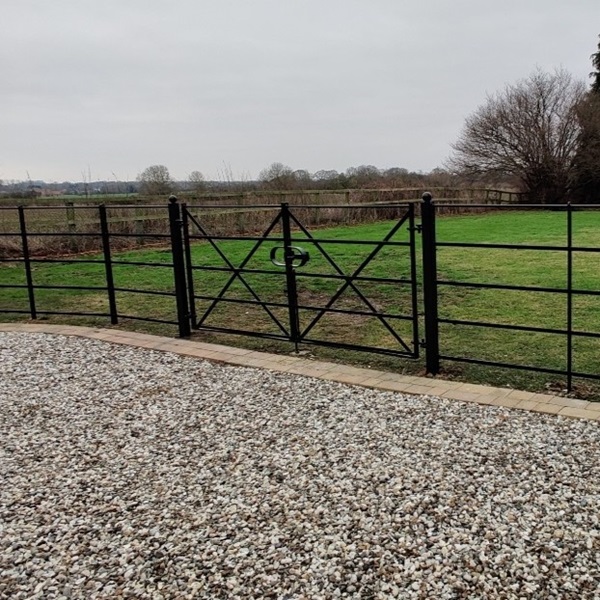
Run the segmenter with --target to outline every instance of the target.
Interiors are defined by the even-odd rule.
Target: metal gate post
[[[106,206],[102,204],[98,206],[101,231],[101,235],[103,251],[107,289],[111,322],[114,325],[118,324],[118,317],[112,262],[110,244],[110,237],[107,214]]]
[[[188,204],[184,203],[181,206],[182,228],[184,253],[186,269],[189,310],[191,327],[196,329],[197,325],[197,317],[195,307],[195,302],[194,287],[192,259],[190,243],[189,223],[187,205]]]
[[[27,232],[26,228],[25,213],[24,207],[22,205],[18,207],[18,211],[20,227],[20,234],[21,238],[26,279],[30,310],[31,319],[37,319],[37,314],[35,298],[33,281],[30,257]]]
[[[569,201],[567,207],[567,358],[567,391],[571,393],[573,385],[573,207]]]
[[[440,371],[439,347],[439,335],[438,312],[436,243],[435,220],[435,207],[432,201],[432,194],[427,192],[422,195],[423,202],[421,206],[422,226],[423,285],[425,330],[426,372],[436,376]]]
[[[292,245],[290,222],[289,207],[288,203],[281,203],[281,218],[284,242],[284,253],[286,276],[286,284],[290,329],[290,340],[294,343],[296,352],[298,352],[298,344],[300,340],[297,290],[295,270],[293,262],[295,254]]]
[[[188,305],[186,275],[186,271],[184,255],[182,229],[183,223],[181,213],[181,208],[176,197],[172,195],[169,199],[168,212],[169,218],[174,279],[179,331],[179,337],[185,338],[191,335],[190,317]]]

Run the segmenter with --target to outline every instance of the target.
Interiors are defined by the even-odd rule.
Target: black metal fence
[[[566,377],[568,392],[573,389],[573,377],[600,380],[600,374],[574,370],[574,340],[578,338],[600,339],[600,332],[576,330],[573,325],[574,307],[574,297],[600,297],[600,290],[574,288],[573,282],[573,253],[595,254],[600,253],[600,247],[574,245],[573,216],[576,211],[599,210],[600,206],[579,204],[545,205],[533,204],[507,205],[472,204],[467,207],[469,211],[503,211],[507,210],[558,211],[565,214],[565,227],[566,241],[565,245],[537,244],[479,243],[459,241],[436,241],[436,211],[442,211],[450,205],[443,202],[433,203],[430,195],[425,193],[423,208],[423,252],[430,257],[424,264],[423,278],[425,298],[424,304],[425,308],[427,371],[434,375],[440,372],[440,361],[451,361],[550,374]],[[439,248],[468,248],[479,252],[497,249],[519,252],[528,251],[562,253],[565,258],[563,267],[566,277],[566,287],[535,285],[521,285],[441,279],[434,265]],[[559,295],[567,298],[563,317],[564,327],[543,327],[502,323],[483,320],[471,320],[440,317],[438,313],[439,291],[443,287],[525,292],[542,295]],[[440,352],[439,324],[446,324],[454,326],[482,328],[538,334],[548,334],[566,340],[566,349],[564,359],[565,369],[558,369],[504,361],[488,360]],[[600,288],[600,274],[598,282]]]
[[[22,267],[23,282],[0,281],[0,292],[19,289],[27,296],[27,306],[10,306],[8,301],[0,302],[0,313],[28,315],[31,319],[55,315],[106,317],[115,326],[122,318],[176,325],[181,337],[188,337],[195,331],[248,335],[303,344],[313,344],[418,359],[420,347],[425,349],[426,370],[437,375],[444,361],[543,373],[564,377],[571,391],[574,377],[600,380],[600,374],[574,368],[575,339],[600,339],[600,333],[574,327],[574,300],[581,297],[600,297],[600,289],[584,289],[574,286],[574,253],[598,254],[600,247],[574,244],[573,213],[600,208],[596,205],[464,204],[464,211],[544,210],[565,213],[565,244],[519,244],[436,239],[436,219],[449,207],[460,212],[461,204],[432,201],[431,194],[424,194],[422,202],[398,202],[373,205],[255,205],[232,211],[231,205],[187,206],[174,200],[169,205],[141,207],[153,211],[155,228],[144,233],[123,230],[111,225],[122,219],[123,206],[72,206],[74,221],[77,211],[86,211],[86,231],[51,226],[39,227],[33,215],[53,207],[0,207],[0,219],[13,224],[0,230],[0,262]],[[492,250],[551,252],[563,254],[566,286],[526,285],[454,279],[438,270],[439,251],[453,248],[484,252]],[[481,318],[468,319],[444,316],[444,289],[496,290],[500,301],[505,291],[564,297],[563,327],[520,325]],[[564,368],[493,359],[444,350],[444,326],[551,335],[565,342]],[[41,290],[94,292],[105,297],[107,310],[39,308],[38,297]],[[44,262],[71,266],[99,265],[102,279],[95,285],[79,285],[68,279],[61,283],[36,281],[36,267]],[[143,289],[115,283],[116,267],[161,269],[171,272],[169,289]],[[47,237],[68,240],[72,238],[93,240],[89,247],[101,250],[95,255],[46,255],[32,248],[32,241]],[[321,232],[325,226],[390,220],[390,230],[380,239],[357,239],[351,235],[331,238]],[[166,317],[120,311],[119,294],[165,297],[172,306]],[[114,252],[128,246],[132,238],[163,247],[166,260],[140,261]],[[372,319],[389,338],[385,344],[352,339],[350,335],[357,319]],[[367,273],[385,252],[392,253],[392,264],[399,266],[395,273]],[[223,306],[234,304],[242,311],[253,309],[259,311],[236,320],[229,311],[216,323],[212,321]],[[192,250],[198,243],[212,249],[215,261],[198,262]],[[337,339],[333,328],[316,330],[330,317],[345,329],[342,339]],[[364,248],[364,254],[353,264],[349,252],[341,251],[338,259],[331,248]],[[389,288],[394,301],[387,304],[376,291]],[[245,234],[230,233],[234,221]],[[345,305],[339,302],[347,293],[353,297]],[[244,292],[231,297],[235,285]],[[420,322],[424,328],[423,340],[419,333]],[[416,235],[421,233],[420,254]],[[253,278],[266,282],[258,287]]]
[[[139,267],[175,270],[176,262],[146,262],[114,257],[114,250],[129,247],[129,243],[121,244],[123,240],[134,240],[162,245],[169,244],[174,248],[173,234],[164,233],[160,224],[156,230],[145,233],[125,232],[121,230],[111,231],[110,223],[113,218],[110,212],[121,211],[120,207],[100,205],[95,207],[85,206],[72,206],[75,215],[78,211],[85,213],[85,231],[74,231],[67,225],[60,228],[61,223],[43,216],[45,212],[54,212],[56,208],[49,206],[38,206],[0,207],[1,220],[7,225],[0,232],[0,263],[7,265],[17,265],[23,267],[25,283],[19,283],[0,281],[0,290],[27,290],[27,308],[8,306],[4,301],[0,306],[0,313],[28,315],[32,319],[49,316],[106,317],[115,326],[121,319],[126,319],[179,325],[176,314],[170,319],[119,312],[117,306],[117,294],[131,294],[169,297],[178,300],[176,291],[141,289],[115,285],[114,271],[116,267],[134,268]],[[108,310],[100,311],[82,309],[58,310],[51,305],[41,309],[38,302],[40,290],[52,290],[70,292],[95,292],[106,296]],[[104,268],[95,285],[79,285],[67,282],[63,283],[36,281],[34,274],[35,266],[50,265],[71,265],[73,270],[83,265],[98,265]],[[143,208],[157,212],[154,221],[158,223],[169,223],[165,207],[149,206]],[[87,242],[82,246],[93,249],[93,257],[86,253],[69,253],[70,248],[81,249],[82,244],[70,244],[69,239]],[[50,245],[37,242],[48,239],[59,242]],[[118,213],[114,220],[120,222],[121,218]],[[31,247],[32,242],[36,242],[34,251]]]

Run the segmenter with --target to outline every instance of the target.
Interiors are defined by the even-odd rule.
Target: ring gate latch
[[[308,252],[300,247],[290,246],[291,253],[287,256],[291,259],[289,265],[293,268],[299,268],[305,265],[309,261],[310,257]],[[276,246],[271,249],[270,258],[273,265],[285,267],[287,262],[279,262],[276,257],[279,249],[283,250],[285,257],[286,246]]]

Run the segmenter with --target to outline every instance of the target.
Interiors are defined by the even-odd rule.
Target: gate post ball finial
[[[179,201],[178,200],[177,196],[173,195],[172,194],[169,198],[169,202],[171,203],[175,203]]]
[[[422,196],[423,201],[427,203],[431,202],[432,200],[432,194],[429,192],[424,192]]]

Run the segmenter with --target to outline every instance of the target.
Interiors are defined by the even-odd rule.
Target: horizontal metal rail
[[[42,264],[46,263],[53,264],[105,264],[105,261],[101,259],[69,259],[35,258],[30,258],[28,262]],[[144,262],[140,261],[112,260],[111,263],[117,266],[133,266],[156,267],[163,267],[172,268],[174,263]],[[25,262],[25,258],[0,258],[0,262],[11,262],[20,263]]]
[[[57,311],[41,310],[37,310],[37,315],[60,316],[73,316],[96,317],[104,317],[102,318],[110,317],[110,313],[90,312],[68,311]]]
[[[476,282],[448,281],[450,280],[438,280],[437,284],[442,286],[457,287],[465,287],[477,289],[492,289],[512,291],[523,291],[547,293],[567,294],[567,290],[560,288],[555,288],[535,286],[521,286],[509,284],[482,283]]]
[[[67,210],[73,210],[77,211],[82,210],[92,211],[93,210],[97,211],[98,207],[103,203],[93,204],[72,204],[63,202],[59,204],[45,205],[22,205],[22,207],[27,213],[38,211],[59,211],[63,212]],[[134,209],[150,209],[159,210],[166,214],[165,204],[105,204],[107,211],[113,210]],[[17,210],[18,207],[12,206],[0,206],[0,211],[4,211]]]
[[[310,338],[303,338],[302,343],[321,346],[367,352],[370,354],[377,354],[391,356],[404,356],[411,357],[410,353],[405,351],[386,348],[359,345],[355,345],[335,342],[330,342],[326,340],[318,340]],[[240,329],[230,329],[217,326],[212,326],[202,325],[202,331],[236,335],[240,335],[265,339],[269,339],[289,342],[289,338],[285,335],[266,333]]]
[[[136,261],[116,260],[111,260],[112,265],[121,266],[140,266],[153,268],[156,267],[169,268],[173,268],[173,263],[160,263]]]
[[[574,246],[570,248],[567,246],[531,245],[509,244],[483,243],[457,242],[437,242],[437,247],[452,247],[467,248],[490,249],[526,250],[535,251],[572,252],[583,252],[596,253],[600,252],[600,247],[590,247]]]
[[[27,234],[28,238],[31,237],[97,237],[101,237],[102,233],[100,232],[73,232],[75,231],[67,232],[29,232],[28,230]],[[12,233],[0,232],[0,237],[17,237],[20,233]]]
[[[339,209],[356,210],[372,208],[375,209],[398,208],[406,209],[412,203],[419,203],[421,200],[409,201],[404,200],[396,203],[394,202],[351,203],[329,204],[299,204],[289,203],[289,209],[297,211],[303,209]],[[187,211],[203,210],[226,209],[236,208],[249,210],[254,209],[271,209],[276,213],[282,208],[279,203],[267,204],[203,204],[199,205],[193,204],[186,204]]]
[[[410,247],[410,242],[367,240],[326,239],[312,238],[293,238],[291,242],[299,244],[309,244],[307,243],[318,244],[358,245],[395,246]],[[285,241],[283,237],[275,236],[266,238],[262,236],[237,236],[215,235],[193,235],[189,234],[189,240],[201,240],[240,241],[260,241],[264,243],[269,242],[275,242],[282,243]]]
[[[564,335],[567,335],[567,330],[552,328],[547,328],[532,326],[525,326],[510,324],[495,323],[479,321],[462,320],[458,319],[443,318],[439,318],[437,322],[444,324],[458,325],[463,326],[482,327],[494,329],[510,330],[528,332],[529,332]]]
[[[569,371],[528,365],[519,365],[495,361],[491,361],[482,359],[476,359],[440,354],[440,359],[442,360],[487,366],[490,366],[500,368],[517,369],[532,372],[537,372],[556,375],[567,375]]]
[[[405,350],[396,350],[388,348],[384,348],[375,346],[369,346],[349,344],[341,342],[332,342],[325,340],[318,340],[313,338],[303,337],[302,343],[327,347],[343,349],[374,354],[398,357],[405,357],[412,358],[413,354]]]
[[[477,289],[494,289],[512,291],[522,291],[531,292],[550,293],[566,295],[570,293],[576,295],[600,296],[600,291],[596,290],[574,289],[570,290],[562,288],[549,288],[534,286],[522,286],[507,284],[484,283],[438,280],[438,285],[453,287],[467,287]]]
[[[515,203],[499,203],[495,202],[485,203],[467,203],[459,204],[440,201],[442,202],[435,201],[435,208],[446,208],[450,207],[468,210],[471,208],[486,209],[492,208],[495,209],[506,209],[513,210],[526,209],[549,210],[567,210],[567,204],[537,204]]]
[[[104,260],[100,259],[77,259],[59,258],[55,259],[49,258],[33,258],[33,257],[28,260],[32,263],[48,263],[71,264],[104,264]]]
[[[129,293],[137,294],[156,295],[161,296],[176,297],[176,292],[170,292],[154,290],[147,290],[131,288],[114,287],[114,292]]]
[[[309,305],[298,304],[297,308],[301,310],[314,311],[318,311],[325,310],[325,312],[354,315],[372,317],[381,317],[399,320],[407,320],[412,321],[412,316],[393,314],[381,312],[373,313],[373,312],[350,309],[339,309],[318,307]],[[223,298],[212,296],[195,294],[194,299],[209,301],[217,300],[220,302],[280,308],[287,308],[289,303],[269,301],[261,301],[232,298]]]
[[[600,338],[600,332],[589,332],[565,329],[547,328],[532,326],[484,322],[444,318],[439,318],[438,321],[440,323],[463,326],[483,327],[486,328],[511,330],[527,332],[550,334],[554,334],[566,336],[571,335],[578,337]]]
[[[30,287],[26,284],[4,284],[0,283],[0,288],[17,289],[28,289],[30,288],[36,290],[44,289],[49,290],[68,290],[91,291],[108,291],[109,288],[104,286],[88,286],[64,285],[54,284],[56,285],[36,284]],[[147,290],[132,288],[114,287],[115,292],[152,295],[158,295],[162,296],[175,297],[175,292],[170,292],[154,290]]]
[[[132,315],[128,315],[119,313],[119,318],[127,320],[134,320],[148,322],[166,324],[178,326],[178,321],[174,320],[170,320],[151,317],[145,317]]]
[[[165,240],[170,239],[170,234],[156,233],[125,233],[111,232],[110,235],[111,238],[127,238],[150,239],[163,239]]]
[[[569,249],[565,246],[524,245],[512,244],[488,243],[454,242],[437,242],[435,246],[440,247],[474,248],[481,249],[497,249],[520,250],[551,251],[559,251],[564,252]]]
[[[26,284],[0,284],[0,288],[15,288],[38,289],[74,290],[95,291],[107,291],[108,288],[104,286],[89,286],[67,285],[63,285],[57,284],[53,285],[41,284],[36,284],[29,286]]]
[[[351,279],[355,281],[374,282],[388,284],[412,284],[413,280],[406,278],[388,278],[363,276],[359,275],[353,278],[349,275],[342,275],[334,273],[318,273],[303,271],[296,271],[296,277],[303,278],[307,278],[330,279],[344,281]],[[208,266],[193,265],[191,270],[198,271],[232,273],[264,275],[272,275],[280,277],[285,277],[285,273],[280,270],[257,269],[241,268],[235,268]]]
[[[507,363],[477,359],[444,355],[440,355],[440,359],[442,360],[487,366],[498,368],[504,368],[516,370],[522,370],[530,372],[538,372],[548,374],[563,376],[569,376],[569,370],[554,369],[529,365],[516,365],[511,363]],[[585,379],[600,380],[600,374],[595,374],[576,371],[570,372],[571,377]]]

